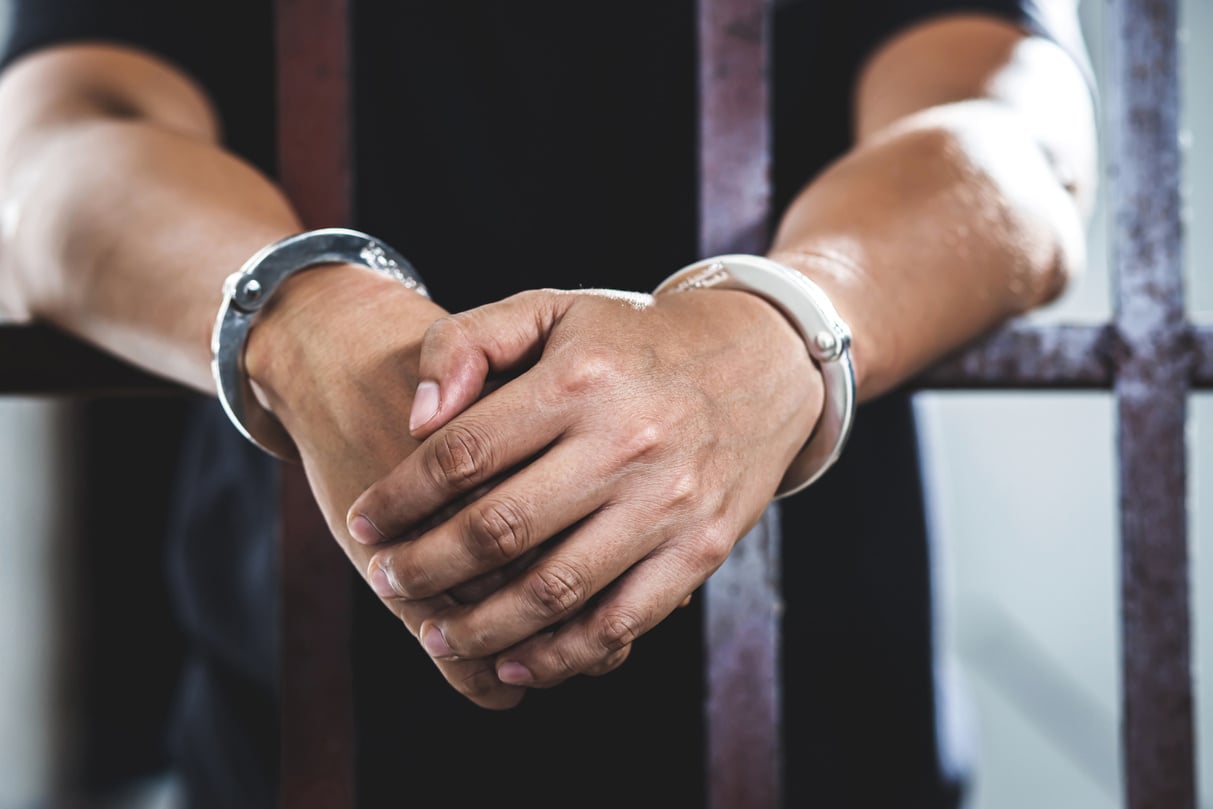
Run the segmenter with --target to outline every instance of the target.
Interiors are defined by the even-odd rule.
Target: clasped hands
[[[482,707],[507,708],[519,703],[527,687],[550,687],[578,674],[601,675],[624,663],[634,641],[670,614],[724,562],[735,543],[756,523],[821,413],[822,380],[796,331],[769,303],[744,291],[698,290],[653,296],[606,290],[534,290],[455,315],[373,273],[345,267],[300,275],[251,335],[246,363],[254,383],[297,443],[310,483],[333,534],[369,584],[418,639],[451,685]]]

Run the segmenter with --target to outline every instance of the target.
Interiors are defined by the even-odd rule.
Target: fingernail
[[[348,522],[348,529],[352,537],[357,541],[364,544],[376,544],[386,539],[373,522],[363,515],[357,514]]]
[[[512,661],[501,663],[497,670],[498,679],[503,683],[513,685],[524,685],[528,684],[533,680],[533,676],[527,667],[520,663]]]
[[[390,578],[384,568],[376,564],[372,569],[369,577],[372,588],[376,594],[382,597],[394,597],[399,595],[392,585]]]
[[[453,654],[440,629],[437,626],[431,625],[422,632],[421,641],[423,646],[430,655],[435,658],[440,658],[449,657]]]
[[[418,384],[410,416],[409,427],[410,431],[415,430],[432,419],[437,412],[439,405],[439,387],[437,383],[426,379]]]

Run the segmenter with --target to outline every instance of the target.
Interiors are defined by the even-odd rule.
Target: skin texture
[[[758,345],[744,342],[762,328],[758,321],[735,332],[736,293],[708,290],[666,295],[634,307],[601,307],[590,295],[534,292],[436,322],[423,340],[419,374],[439,390],[436,414],[413,412],[414,435],[425,440],[418,450],[353,504],[350,525],[369,544],[400,535],[471,486],[507,474],[509,478],[446,522],[411,542],[390,542],[373,561],[384,570],[378,591],[390,600],[424,598],[514,559],[556,536],[522,573],[486,599],[446,611],[422,624],[422,645],[439,660],[496,655],[501,680],[541,688],[620,664],[634,642],[712,574],[769,501],[791,456],[807,437],[821,405],[821,383],[801,352],[784,353],[787,338],[765,331]],[[1089,191],[1090,153],[1076,133],[1092,133],[1085,88],[1065,55],[998,23],[967,18],[933,24],[892,41],[869,66],[860,85],[857,146],[807,187],[783,217],[770,254],[807,274],[825,289],[853,330],[860,400],[875,397],[996,323],[1055,297],[1081,259],[1083,200]],[[693,327],[666,333],[643,319],[694,304],[729,338],[719,344]],[[530,369],[476,404],[482,378],[539,355]],[[1045,84],[1060,78],[1075,109],[1064,116]]]
[[[698,589],[758,518],[821,411],[822,383],[797,335],[772,306],[746,293],[709,289],[652,297],[611,291],[535,290],[456,315],[361,267],[336,266],[298,275],[282,287],[251,333],[245,363],[260,394],[298,444],[307,475],[336,540],[455,688],[482,706],[502,709],[517,704],[528,686],[551,686],[577,674],[602,674],[624,662],[636,640]],[[1083,218],[1092,193],[1095,141],[1090,96],[1077,68],[1059,48],[988,17],[938,18],[898,35],[875,52],[857,84],[854,148],[809,184],[784,214],[768,254],[815,279],[852,327],[861,400],[878,396],[1005,319],[1051,300],[1082,265]],[[0,77],[0,306],[17,316],[46,320],[163,376],[210,393],[209,338],[223,278],[264,244],[301,229],[289,203],[270,181],[222,149],[210,104],[188,78],[151,57],[120,48],[76,45],[48,49],[16,63]]]
[[[266,178],[222,149],[209,103],[189,79],[149,56],[114,47],[64,46],[36,53],[11,66],[0,79],[0,305],[13,316],[39,318],[79,335],[147,369],[212,395],[209,340],[225,277],[265,244],[300,230],[300,222],[281,192]],[[332,531],[358,570],[366,570],[371,552],[351,540],[343,524],[351,500],[418,445],[402,426],[411,405],[420,340],[427,326],[446,311],[396,283],[363,268],[340,266],[303,273],[285,283],[251,333],[245,357],[251,376],[299,446],[310,484]],[[462,693],[488,708],[516,705],[522,693],[497,681],[490,661],[439,663],[443,675]],[[390,606],[415,635],[423,619],[450,599]],[[279,397],[277,376],[309,377],[316,387]],[[362,295],[358,306],[341,304]]]

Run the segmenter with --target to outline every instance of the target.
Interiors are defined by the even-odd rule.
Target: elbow
[[[1027,309],[1049,304],[1061,297],[1086,271],[1087,252],[1084,226],[1075,208],[1069,217],[1062,216],[1055,224],[1051,235],[1052,251],[1037,270],[1038,281],[1035,299],[1027,302]]]
[[[1028,309],[1053,302],[1085,274],[1087,262],[1087,232],[1095,202],[1098,176],[1094,148],[1060,154],[1042,143],[1039,147],[1047,173],[1038,179],[1032,201],[1020,201],[1026,209],[1025,215],[1035,223],[1040,249],[1034,253],[1038,282],[1034,299],[1028,302]]]
[[[1007,286],[1006,315],[1018,315],[1057,300],[1084,272],[1087,258],[1087,227],[1093,205],[1096,174],[1094,152],[1076,148],[1073,140],[1064,149],[1054,150],[1033,131],[1013,109],[997,102],[978,100],[949,105],[921,113],[900,124],[916,126],[928,152],[950,167],[950,181],[965,206],[957,215],[978,222],[989,241],[1005,272],[994,274]]]
[[[1084,139],[1068,139],[1063,143],[1045,141],[1012,110],[996,102],[975,102],[981,114],[961,117],[949,134],[992,193],[1002,226],[993,228],[1004,240],[1004,255],[1010,256],[1015,268],[1011,301],[1012,314],[1021,314],[1056,300],[1084,274],[1087,260],[1087,232],[1096,194],[1096,150],[1086,147]]]
[[[1022,314],[1058,300],[1085,274],[1087,261],[1087,214],[1075,188],[1063,183],[1043,179],[1033,187],[1003,192],[1014,196],[1007,202],[1012,218],[1017,224],[1009,229],[1007,251],[1017,266],[1011,297],[1012,314]]]

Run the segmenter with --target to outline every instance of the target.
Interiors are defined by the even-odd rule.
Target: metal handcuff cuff
[[[749,254],[727,254],[708,258],[692,263],[670,276],[654,290],[654,294],[707,288],[744,290],[764,298],[785,315],[803,338],[810,355],[822,371],[824,383],[824,406],[816,427],[804,446],[788,467],[775,495],[779,499],[799,492],[821,477],[838,459],[849,437],[857,405],[855,375],[850,350],[852,333],[822,290],[800,272],[770,259]]]
[[[285,460],[298,459],[298,451],[282,424],[258,402],[244,367],[245,345],[256,315],[284,280],[300,271],[324,264],[351,264],[363,266],[393,278],[428,298],[428,293],[419,275],[409,262],[390,246],[362,232],[341,227],[309,231],[282,239],[265,247],[249,258],[241,268],[226,279],[223,287],[224,295],[212,334],[212,372],[220,402],[234,426],[250,441],[268,453]]]
[[[270,244],[249,258],[242,267],[224,281],[224,296],[212,334],[212,372],[221,405],[238,432],[266,452],[283,459],[298,459],[297,448],[279,421],[259,403],[244,368],[243,356],[247,338],[257,314],[281,283],[297,272],[322,264],[357,264],[382,273],[429,298],[425,285],[414,267],[392,247],[362,232],[338,227],[305,232]],[[824,376],[825,400],[822,414],[810,438],[788,468],[775,496],[781,498],[799,492],[822,476],[839,457],[848,438],[856,409],[855,378],[850,353],[851,333],[824,293],[800,272],[760,256],[733,254],[704,259],[686,266],[661,283],[653,294],[708,288],[735,289],[757,294],[772,303],[797,329]]]

